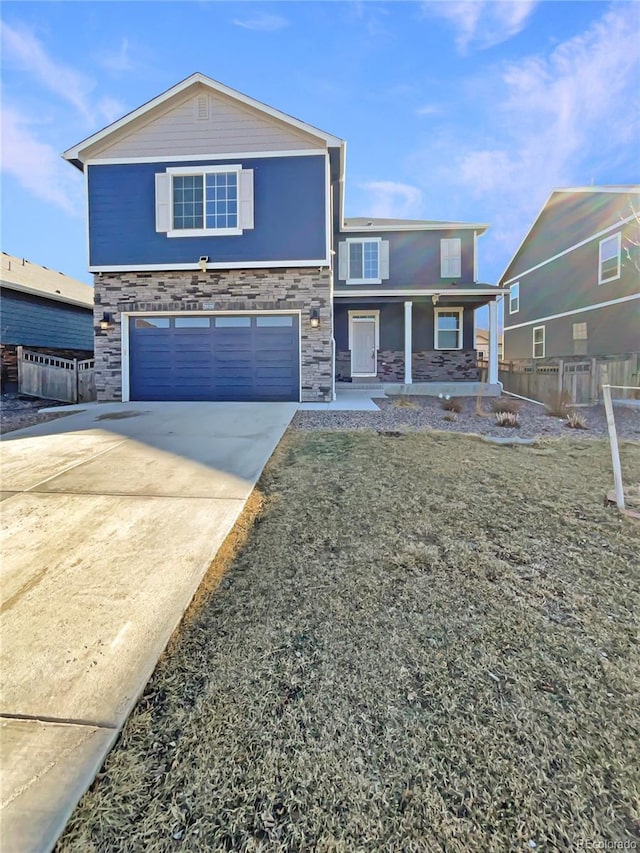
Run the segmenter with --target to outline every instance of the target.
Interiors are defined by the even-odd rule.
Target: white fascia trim
[[[94,304],[93,297],[93,288],[90,284],[86,286],[92,291],[92,298],[90,302],[86,302],[81,300],[65,296],[64,294],[52,293],[25,285],[3,280],[0,283],[0,290],[11,290],[28,294],[44,299],[71,305],[93,311]]]
[[[396,226],[378,226],[374,225],[370,226],[344,226],[340,229],[340,233],[354,233],[365,234],[369,228],[378,233],[382,233],[398,231],[413,231],[474,230],[481,234],[490,227],[488,224],[475,224],[447,223],[443,222],[438,224],[432,225],[416,224]]]
[[[604,185],[598,185],[600,186],[576,187],[569,187],[555,188],[552,192],[557,193],[566,192],[577,193],[575,192],[588,193],[598,192],[615,193],[632,193],[640,190],[640,185],[630,185],[619,187],[615,187]]]
[[[319,156],[324,156],[328,153],[326,149],[296,149],[288,151],[266,151],[236,152],[215,153],[204,155],[188,155],[108,158],[93,158],[86,160],[84,166],[105,165],[147,164],[160,163],[210,161],[236,159],[259,159],[280,157]]]
[[[475,229],[473,235],[474,240],[473,244],[474,260],[474,282],[477,282],[479,277],[478,274],[478,260],[477,245],[478,231],[479,230]]]
[[[299,309],[256,309],[246,310],[242,309],[236,310],[222,308],[214,310],[207,309],[203,310],[145,310],[126,310],[122,312],[122,316],[154,316],[191,316],[248,315],[278,314],[287,315],[298,315],[300,318],[303,312]],[[216,301],[214,300],[202,300],[205,301]]]
[[[130,363],[129,340],[129,322],[130,312],[121,312],[121,374],[122,390],[121,392],[122,402],[130,402]]]
[[[512,277],[503,281],[504,284],[508,284],[517,280],[530,273],[583,246],[590,242],[603,236],[635,219],[633,214],[602,230],[571,246],[559,253],[551,257],[528,269],[523,271]],[[532,226],[512,259],[506,269],[509,269],[515,258],[534,227]],[[534,225],[542,212],[542,210],[536,219]]]
[[[638,299],[640,298],[640,293],[637,293],[593,305],[556,314],[537,318],[533,320],[503,327],[505,332],[539,323],[542,323],[557,319],[587,312]]]
[[[426,289],[401,289],[391,290],[387,289],[365,290],[346,290],[334,291],[334,297],[351,298],[360,296],[364,297],[381,296],[428,296],[432,295],[447,296],[495,296],[508,293],[508,289],[504,288],[491,287],[480,290],[476,289],[473,290],[461,288],[456,288],[451,290],[430,288]]]
[[[332,226],[332,203],[330,167],[330,160],[328,152],[325,152],[325,226],[326,232],[325,249],[327,258],[331,258]]]
[[[222,94],[261,112],[311,136],[321,139],[331,146],[341,146],[342,140],[338,138],[241,93],[198,72],[193,74],[164,92],[72,147],[63,152],[62,157],[68,160],[80,159],[80,152],[90,146],[100,141],[139,118],[158,106],[191,87],[199,83],[218,93]]]
[[[330,267],[330,261],[326,258],[310,260],[292,260],[210,263],[206,265],[207,270],[224,269],[262,269],[292,267]],[[154,264],[132,265],[114,265],[90,266],[89,271],[93,273],[108,272],[143,272],[147,271],[180,270],[190,271],[195,270],[202,271],[199,262],[189,264]]]

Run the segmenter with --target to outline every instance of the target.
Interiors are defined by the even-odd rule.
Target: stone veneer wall
[[[475,351],[434,351],[429,350],[412,353],[412,382],[479,381],[480,375]],[[385,351],[378,351],[377,366],[377,378],[371,377],[371,381],[379,380],[383,382],[404,383],[404,351]],[[351,376],[351,367],[350,350],[336,352],[336,377],[344,379]],[[357,376],[354,381],[367,382],[367,377],[360,380]]]
[[[95,370],[97,399],[103,401],[122,400],[121,313],[131,311],[164,311],[177,313],[181,311],[263,311],[278,310],[301,311],[301,373],[303,401],[327,401],[331,399],[333,375],[331,271],[314,268],[276,269],[192,271],[171,271],[104,273],[95,276],[95,303],[94,314],[95,340]],[[104,332],[99,326],[104,311],[114,315],[114,325]],[[316,330],[310,327],[310,313],[313,308],[319,309],[320,325]]]
[[[412,353],[412,382],[473,381],[479,381],[480,373],[478,366],[475,350],[450,351],[437,351],[428,350]],[[404,351],[394,351],[380,350],[377,357],[377,378],[385,382],[404,383]],[[347,351],[339,356],[345,356],[343,376],[350,376],[350,355]],[[335,363],[338,364],[338,356]]]

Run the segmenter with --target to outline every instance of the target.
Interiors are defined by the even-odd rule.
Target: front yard
[[[640,751],[638,626],[640,527],[604,505],[603,496],[612,486],[608,444],[602,441],[550,440],[531,446],[497,446],[472,437],[435,432],[382,435],[371,432],[296,432],[290,429],[267,468],[244,520],[248,535],[235,557],[227,550],[213,566],[205,586],[163,658],[101,774],[72,817],[58,851],[430,851],[492,852],[573,849],[583,842],[628,841],[640,846]],[[622,443],[624,475],[640,482],[639,444]]]

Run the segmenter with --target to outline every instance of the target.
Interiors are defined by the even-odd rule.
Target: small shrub
[[[565,418],[569,413],[569,404],[570,400],[569,395],[566,391],[556,391],[551,394],[549,403],[546,406],[546,413],[551,416],[562,418]]]
[[[566,416],[566,426],[573,429],[581,429],[585,430],[588,429],[586,418],[580,413],[576,411],[570,411]]]
[[[450,398],[445,397],[441,399],[441,405],[442,409],[460,414],[463,410],[463,401],[459,398],[454,397]]]
[[[457,422],[458,418],[457,414],[454,412],[449,412],[443,416],[443,420],[445,421],[452,422]]]
[[[411,400],[405,397],[399,397],[393,400],[393,407],[415,409],[419,408],[418,404]]]
[[[494,413],[511,413],[518,414],[522,405],[522,401],[516,399],[504,397],[499,397],[491,399],[491,408]]]
[[[495,416],[497,426],[506,427],[516,428],[520,427],[519,417],[517,412],[497,412]]]

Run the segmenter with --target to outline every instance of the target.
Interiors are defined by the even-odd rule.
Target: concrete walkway
[[[336,398],[333,402],[314,403],[302,403],[297,407],[302,411],[380,411],[379,407],[372,398],[383,398],[387,395],[381,389],[378,391],[352,389],[340,389],[336,391]]]
[[[223,540],[231,530],[266,463],[295,412],[298,404],[186,403],[135,403],[127,404],[91,404],[78,413],[2,437],[2,596],[0,632],[0,759],[1,775],[0,848],[5,853],[51,850],[82,793],[88,788],[154,669],[156,663]]]

